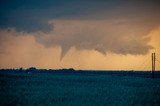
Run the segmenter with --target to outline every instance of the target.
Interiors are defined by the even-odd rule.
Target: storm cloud
[[[0,26],[1,30],[0,35],[0,41],[6,42],[8,41],[3,39],[7,38],[7,32],[13,36],[31,36],[35,38],[37,42],[47,48],[58,46],[62,47],[61,48],[61,60],[70,49],[70,48],[74,47],[78,50],[95,50],[105,55],[107,52],[111,52],[124,55],[130,54],[135,55],[143,55],[149,52],[149,50],[153,48],[150,44],[149,46],[150,36],[147,35],[150,31],[156,28],[160,25],[160,17],[159,13],[160,7],[160,2],[156,0],[127,0],[129,1],[123,0],[78,0],[76,1],[72,0],[68,1],[64,0],[47,0],[49,1],[40,0],[39,2],[35,1],[18,0],[14,1],[6,1],[1,2],[0,7]],[[4,48],[1,42],[1,50]],[[10,28],[13,30],[6,30]]]
[[[150,39],[149,35],[148,37],[147,35],[149,31],[150,30],[143,27],[137,26],[137,24],[129,23],[132,21],[130,20],[54,20],[49,22],[49,24],[53,26],[53,30],[50,32],[46,34],[42,32],[40,32],[34,35],[35,36],[37,41],[46,47],[61,46],[62,52],[61,54],[61,58],[69,51],[71,47],[74,47],[79,50],[87,49],[90,50],[96,50],[103,54],[106,54],[106,52],[111,52],[124,55],[129,54],[137,55],[142,54],[142,55],[148,53],[151,48],[152,50],[152,48],[148,43]]]

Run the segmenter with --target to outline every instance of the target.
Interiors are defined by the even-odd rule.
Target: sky
[[[17,68],[22,67],[26,68],[30,67],[45,68],[47,69],[51,68],[55,69],[64,68],[69,68],[93,70],[151,70],[151,53],[156,52],[156,70],[160,69],[160,20],[160,0],[37,0],[1,0],[0,3],[0,68]]]

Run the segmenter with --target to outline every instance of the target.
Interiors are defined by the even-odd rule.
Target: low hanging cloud
[[[150,49],[152,49],[152,46],[148,44],[150,40],[150,36],[147,36],[148,34],[153,28],[152,26],[149,27],[142,24],[136,24],[139,22],[135,22],[135,20],[122,19],[116,20],[112,19],[114,20],[55,20],[49,21],[49,25],[53,26],[52,27],[52,30],[47,33],[40,31],[31,33],[23,32],[18,32],[14,29],[4,29],[6,30],[1,29],[0,34],[0,40],[1,53],[3,52],[2,49],[4,48],[2,43],[7,42],[7,40],[4,40],[11,36],[7,36],[8,34],[14,36],[34,36],[37,42],[45,46],[46,47],[51,47],[60,46],[61,48],[61,60],[65,55],[70,49],[70,48],[74,47],[78,50],[95,50],[103,54],[105,54],[108,52],[114,52],[112,53],[127,55],[125,54],[139,55],[143,55],[149,52]]]
[[[34,33],[34,37],[35,36],[37,41],[47,47],[61,46],[62,51],[61,54],[61,60],[65,55],[68,52],[72,46],[79,50],[87,49],[90,50],[96,50],[103,54],[106,54],[106,52],[114,52],[112,53],[127,55],[125,54],[139,55],[143,55],[149,52],[149,50],[153,48],[147,43],[151,40],[149,36],[147,36],[148,32],[153,28],[151,27],[146,27],[140,24],[141,25],[134,24],[138,22],[133,22],[136,20],[132,20],[122,19],[120,20],[57,20],[49,21],[49,24],[53,26],[53,30],[48,33],[47,34],[42,32],[36,33]]]

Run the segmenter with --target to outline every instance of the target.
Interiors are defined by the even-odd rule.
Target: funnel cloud
[[[150,40],[150,36],[148,36],[148,33],[160,25],[160,16],[159,12],[160,8],[160,2],[157,0],[108,0],[68,0],[70,1],[62,0],[51,0],[37,2],[33,0],[29,1],[18,1],[2,2],[0,5],[1,10],[0,13],[0,27],[1,31],[0,36],[0,40],[4,38],[5,35],[2,32],[11,33],[12,33],[12,37],[16,35],[31,36],[35,38],[37,42],[47,48],[51,47],[60,46],[61,48],[61,60],[73,46],[77,50],[95,50],[105,55],[108,52],[125,55],[129,54],[134,55],[143,55],[148,53],[153,47],[149,44]],[[7,31],[7,28],[15,29],[10,31]]]
[[[148,43],[150,39],[150,37],[146,35],[149,31],[149,29],[142,27],[142,28],[136,24],[130,23],[133,21],[123,20],[54,20],[49,22],[54,28],[53,30],[46,34],[42,33],[35,36],[38,42],[42,44],[46,47],[61,46],[61,60],[65,55],[68,51],[69,51],[71,47],[75,47],[78,50],[85,50],[83,49],[91,50],[95,50],[103,54],[106,54],[106,52],[113,52],[113,53],[126,55],[127,54],[138,55],[143,54],[141,55],[148,53],[148,51],[153,48]]]

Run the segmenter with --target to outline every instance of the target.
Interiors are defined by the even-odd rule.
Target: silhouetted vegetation
[[[151,78],[152,76],[151,72],[149,71],[138,71],[130,70],[129,71],[125,70],[127,71],[123,70],[119,71],[118,69],[117,71],[115,70],[116,71],[110,70],[103,70],[105,71],[99,70],[76,70],[72,68],[56,69],[38,69],[34,67],[31,67],[26,69],[21,67],[22,68],[16,69],[0,69],[0,73],[26,73],[30,74],[39,73],[80,73],[89,74],[87,73],[92,74],[107,74],[111,75],[126,76],[142,77]],[[155,78],[160,78],[160,71],[155,71]]]
[[[159,99],[160,101],[160,79],[156,78],[151,80],[151,72],[122,71],[101,71],[85,70],[63,69],[56,70],[50,69],[37,69],[32,67],[27,69],[19,68],[21,69],[6,69],[0,70],[0,106],[13,106],[17,105],[28,106],[50,105],[57,106],[76,106],[86,105],[93,106],[106,106],[110,105],[117,106],[121,105],[122,106],[131,106],[138,105],[142,106],[145,105],[150,106],[154,105],[155,106],[159,106],[160,104]],[[146,78],[146,76],[150,76],[150,78]]]

